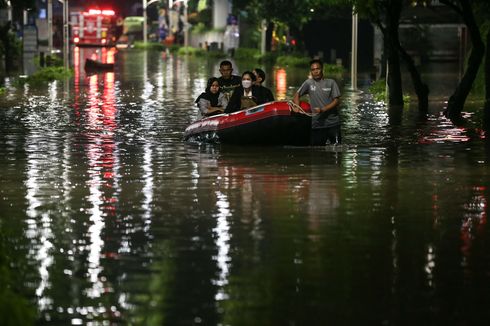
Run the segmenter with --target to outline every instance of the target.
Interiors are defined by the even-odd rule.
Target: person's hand
[[[312,109],[312,112],[316,114],[322,113],[321,112],[321,108],[316,107]]]

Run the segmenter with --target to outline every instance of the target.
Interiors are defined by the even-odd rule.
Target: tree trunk
[[[5,25],[0,27],[0,41],[3,45],[5,62],[5,68],[6,72],[10,72],[13,65],[13,60],[12,49],[10,39],[10,33],[11,23],[10,21],[5,24]]]
[[[414,63],[412,57],[407,53],[403,47],[399,43],[399,51],[401,55],[403,60],[406,62],[408,70],[409,70],[414,87],[416,93],[418,98],[419,107],[419,111],[428,112],[428,99],[429,89],[427,85],[422,81],[420,74]]]
[[[385,48],[388,65],[388,74],[387,78],[388,90],[388,106],[400,106],[400,111],[403,106],[403,98],[400,62],[397,44],[399,44],[399,39],[398,34],[400,14],[402,5],[400,0],[392,1],[391,5],[388,9],[388,14],[386,18]]]
[[[490,29],[486,36],[486,47],[484,67],[485,90],[484,116],[484,130],[490,130],[490,53],[489,49],[490,43]]]
[[[274,28],[274,24],[272,21],[268,21],[266,33],[266,52],[271,52],[272,40],[273,32]]]
[[[480,32],[474,17],[471,5],[468,0],[459,0],[461,7],[460,13],[469,31],[472,43],[472,48],[467,67],[462,79],[454,92],[449,99],[447,109],[445,113],[447,117],[453,121],[453,123],[459,123],[462,119],[461,113],[468,95],[471,89],[481,63],[484,53],[484,45],[481,38]],[[446,3],[444,0],[440,2]]]

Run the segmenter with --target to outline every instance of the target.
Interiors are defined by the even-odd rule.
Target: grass
[[[62,80],[72,75],[72,70],[67,70],[62,67],[46,67],[40,69],[33,74],[24,79],[19,79],[18,81],[20,85],[27,84],[25,83],[36,85],[44,84],[53,81],[58,80]]]
[[[134,44],[133,43],[135,49],[143,49],[152,50],[163,51],[168,47],[163,44],[156,42],[148,42],[145,44],[144,42],[140,41],[135,41]]]
[[[376,81],[369,87],[369,92],[373,95],[373,99],[377,102],[381,102],[386,103],[387,98],[386,87],[386,80],[384,79],[380,79]],[[411,100],[411,96],[407,94],[403,94],[403,99],[404,105],[405,105],[409,104]]]
[[[200,56],[204,56],[206,52],[204,49],[197,48],[186,46],[188,47],[181,47],[179,48],[177,53],[180,55]]]

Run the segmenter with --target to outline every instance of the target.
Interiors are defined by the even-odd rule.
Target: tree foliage
[[[12,3],[11,4],[14,9],[17,10],[31,9],[35,8],[35,0],[15,0],[10,2]],[[0,0],[0,8],[7,8],[7,0]]]

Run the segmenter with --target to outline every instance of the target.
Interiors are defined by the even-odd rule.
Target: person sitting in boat
[[[266,95],[264,93],[263,89],[253,84],[255,80],[255,75],[250,71],[246,71],[242,74],[241,85],[234,90],[229,102],[224,112],[229,113],[235,112],[240,110],[248,108],[268,102]]]
[[[254,68],[253,72],[256,78],[254,84],[259,87],[262,88],[262,92],[263,92],[266,98],[266,101],[269,102],[275,101],[274,97],[270,89],[269,89],[262,85],[265,79],[265,73],[262,69],[258,68]]]
[[[220,86],[217,77],[213,77],[208,79],[207,85],[205,91],[206,92],[201,93],[195,101],[199,109],[199,119],[204,117],[222,113],[227,106],[228,102],[225,95],[220,91]]]
[[[220,64],[219,70],[222,75],[218,79],[221,90],[227,97],[227,99],[230,99],[232,93],[235,88],[241,85],[241,80],[240,76],[234,75],[232,74],[233,70],[232,63],[227,60],[223,60]]]

